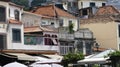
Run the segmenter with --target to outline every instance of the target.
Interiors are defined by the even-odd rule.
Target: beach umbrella
[[[58,64],[51,64],[51,67],[64,67],[62,65]]]
[[[26,65],[16,62],[11,62],[13,63],[9,63],[3,66],[4,67],[28,67]]]
[[[51,67],[51,65],[47,64],[33,64],[29,66],[33,67]]]

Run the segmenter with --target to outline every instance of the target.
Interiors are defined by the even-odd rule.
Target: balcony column
[[[83,42],[83,54],[86,55],[86,47],[84,39]]]

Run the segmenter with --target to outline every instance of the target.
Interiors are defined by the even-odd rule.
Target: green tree
[[[104,57],[116,56],[120,56],[120,51],[116,51],[114,52],[109,53],[107,56]]]
[[[68,27],[69,31],[69,33],[73,33],[74,32],[73,27],[74,29],[74,24],[72,23],[70,23]]]
[[[31,4],[33,8],[34,7],[37,6],[41,6],[41,4],[46,2],[46,0],[33,0]]]
[[[24,10],[28,10],[29,8],[29,4],[28,6],[29,2],[28,0],[12,0],[10,1],[18,5],[24,6]]]
[[[63,61],[64,66],[67,67],[69,63],[77,63],[78,60],[80,60],[84,59],[84,55],[82,53],[78,52],[76,53],[69,53],[64,56]]]

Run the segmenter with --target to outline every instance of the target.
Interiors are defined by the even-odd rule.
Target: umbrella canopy
[[[9,63],[3,66],[4,67],[28,67],[26,65],[16,62],[11,62],[13,63]]]
[[[61,61],[53,59],[47,59],[49,60],[44,60],[35,62],[35,63],[40,64],[49,64],[56,63],[60,63]]]
[[[52,67],[64,67],[62,65],[58,64],[51,64]]]
[[[47,64],[33,64],[29,66],[36,67],[51,67],[51,65]]]
[[[56,64],[33,64],[29,66],[36,67],[64,67],[62,65]]]
[[[94,54],[89,56],[82,60],[79,60],[78,63],[81,64],[92,64],[96,63],[103,64],[109,62],[106,60],[110,58],[108,57],[105,58],[104,56],[106,56],[110,53],[116,51],[111,49],[110,50],[106,50],[98,54]]]

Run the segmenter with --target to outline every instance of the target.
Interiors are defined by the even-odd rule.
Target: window
[[[87,15],[88,13],[87,14],[87,9],[83,9],[82,13],[84,14],[82,15]]]
[[[51,22],[51,25],[54,25],[54,22]]]
[[[105,6],[107,4],[103,3],[102,2],[102,6]]]
[[[69,20],[69,25],[72,24],[72,20]]]
[[[94,2],[90,2],[90,7],[95,7],[95,3]]]
[[[81,2],[81,8],[83,8],[83,2]]]
[[[19,11],[17,10],[14,11],[15,19],[18,20],[19,20]]]
[[[42,25],[45,25],[46,23],[47,22],[42,22]]]
[[[5,22],[6,18],[6,11],[5,7],[0,7],[0,21]]]
[[[13,42],[21,42],[21,30],[19,29],[12,29],[12,38]]]
[[[63,26],[63,19],[60,19],[59,22],[59,26]]]
[[[118,34],[120,38],[120,24],[118,27]]]

